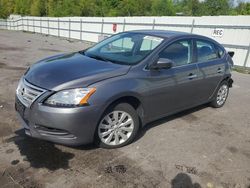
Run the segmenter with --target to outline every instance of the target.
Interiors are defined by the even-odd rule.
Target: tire
[[[118,148],[126,145],[132,142],[135,138],[139,129],[139,118],[137,113],[133,107],[129,104],[127,103],[120,103],[115,106],[109,108],[103,115],[97,126],[96,133],[96,140],[95,138],[96,143],[99,147],[112,149],[114,148]]]
[[[218,89],[217,89],[213,100],[210,104],[211,106],[215,108],[219,108],[223,106],[225,103],[227,99],[229,92],[229,85],[227,81],[222,81],[219,86]]]

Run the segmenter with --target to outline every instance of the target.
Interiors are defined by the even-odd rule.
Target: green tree
[[[95,12],[97,8],[97,7],[94,1],[92,0],[80,0],[79,3],[80,12],[80,16],[94,16],[96,15]]]
[[[7,18],[10,14],[14,13],[15,7],[15,1],[13,0],[0,0],[0,17],[5,18]]]
[[[250,3],[239,3],[239,4],[236,8],[236,10],[237,14],[244,15],[250,15]]]
[[[175,5],[174,3],[177,12],[180,13],[182,13],[184,15],[195,16],[199,16],[203,14],[204,4],[205,3],[198,1],[200,0],[180,0],[182,1],[178,0],[180,1],[175,1]]]
[[[172,0],[153,0],[152,3],[152,15],[157,16],[168,16],[175,15],[175,11],[174,7],[173,2]]]
[[[190,15],[195,16],[199,16],[203,14],[204,7],[204,3],[203,3],[198,0],[189,0],[188,4],[188,8],[190,11]]]
[[[46,14],[46,1],[44,0],[33,0],[31,4],[30,13],[33,16],[45,16]]]
[[[119,5],[118,7],[119,11],[119,15],[122,16],[135,16],[136,11],[137,9],[136,5],[136,1],[132,0],[122,0]]]
[[[237,7],[235,7],[234,0],[0,0],[0,18],[7,18],[11,14],[15,13],[15,14],[39,16],[54,16],[58,17],[65,16],[167,16],[176,15],[176,12],[180,13],[183,15],[193,16],[212,15],[236,15],[240,14],[245,15],[250,15],[250,3],[239,3]]]
[[[14,13],[24,15],[30,15],[30,10],[31,0],[15,0],[15,9]]]
[[[218,15],[228,15],[230,12],[230,1],[228,0],[206,0],[204,3],[205,7],[204,5],[204,10],[203,15],[209,15],[213,16]]]

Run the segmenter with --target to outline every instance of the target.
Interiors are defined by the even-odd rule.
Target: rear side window
[[[166,49],[162,51],[159,55],[160,58],[164,58],[172,60],[174,62],[174,66],[179,66],[188,64],[192,62],[192,44],[191,40],[182,40],[173,43],[166,48]]]
[[[212,43],[208,41],[198,40],[196,41],[197,53],[197,61],[199,62],[203,62],[211,60],[218,58],[217,50],[216,49],[213,43]]]
[[[217,46],[218,50],[219,57],[222,58],[224,54],[224,51],[221,47]]]

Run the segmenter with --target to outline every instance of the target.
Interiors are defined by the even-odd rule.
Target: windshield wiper
[[[105,61],[105,62],[112,62],[109,60],[105,58],[100,56],[97,56],[97,55],[87,55],[88,57],[93,58],[98,60]],[[85,54],[86,55],[86,54]]]
[[[88,57],[93,58],[98,60],[107,61],[105,62],[109,61],[109,60],[100,56],[94,55],[88,55],[84,52],[86,51],[79,51],[79,53]]]
[[[81,50],[83,51],[79,51],[77,52],[83,55],[85,55],[85,50]]]
[[[117,61],[113,60],[110,60],[106,58],[96,55],[91,54],[90,56],[90,54],[86,54],[85,51],[79,51],[79,53],[88,57],[99,60],[107,62],[109,62],[117,64],[125,64],[122,62]]]

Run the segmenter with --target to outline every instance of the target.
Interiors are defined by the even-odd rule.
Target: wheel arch
[[[132,93],[127,93],[129,94],[118,95],[114,97],[111,97],[111,98],[107,103],[102,114],[106,112],[105,111],[112,107],[113,107],[120,103],[127,103],[131,105],[136,111],[139,117],[140,123],[140,125],[141,127],[144,123],[144,110],[143,103],[140,97],[136,94]]]
[[[231,75],[226,75],[222,80],[220,83],[224,81],[227,81],[228,82],[228,86],[231,87],[232,87],[233,82],[233,78],[232,80]]]

